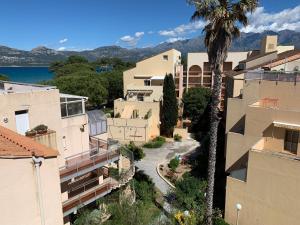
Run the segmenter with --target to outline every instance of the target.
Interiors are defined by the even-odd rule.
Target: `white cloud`
[[[186,24],[183,24],[173,29],[166,30],[162,30],[158,32],[160,36],[177,37],[182,36],[187,34],[195,32],[201,29],[203,29],[206,24],[206,22],[202,21],[198,21]]]
[[[155,32],[151,31],[148,31],[148,34],[153,34]]]
[[[300,5],[293,8],[285,9],[277,13],[269,13],[265,11],[264,7],[258,7],[254,13],[252,14],[248,14],[249,18],[249,24],[247,27],[240,29],[244,32],[253,32],[258,33],[262,32],[266,30],[279,31],[287,29],[296,31],[300,31]]]
[[[140,36],[141,38],[144,34],[144,32],[136,32],[135,35],[135,37],[139,38]]]
[[[62,44],[67,42],[68,40],[68,38],[65,38],[58,41],[60,42],[58,43]]]
[[[174,38],[170,38],[165,41],[171,43],[178,41],[187,39],[186,38],[180,37],[176,37]]]
[[[66,47],[60,47],[56,50],[61,51],[65,51],[66,49]]]
[[[143,32],[136,32],[133,36],[127,35],[120,38],[121,41],[127,45],[131,47],[135,47],[140,39],[144,36],[145,33]]]

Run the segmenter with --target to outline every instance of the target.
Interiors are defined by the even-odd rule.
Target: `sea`
[[[42,81],[45,81],[53,79],[54,75],[53,73],[48,70],[48,67],[0,67],[0,73],[9,77],[10,81],[26,83],[38,83]]]

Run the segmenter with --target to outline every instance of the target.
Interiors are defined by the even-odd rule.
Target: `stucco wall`
[[[0,212],[1,210],[0,224],[7,225],[41,225],[36,179],[36,175],[31,157],[24,159],[0,159],[0,175],[1,179],[0,188]],[[61,199],[58,167],[58,163],[56,157],[51,159],[45,159],[40,168],[41,181],[46,225],[63,225],[63,219]]]
[[[242,210],[240,211],[239,224],[244,225],[294,225],[299,223],[300,219],[299,209],[300,207],[300,197],[298,193],[300,186],[300,177],[299,175],[300,165],[298,161],[268,153],[256,151],[250,151],[249,159],[248,163],[247,182],[243,182],[230,177],[227,178],[226,201],[225,220],[234,225],[236,221],[236,204],[239,203],[242,205]]]
[[[62,141],[63,149],[65,157],[66,157],[83,152],[89,150],[89,136],[87,116],[86,114],[83,115],[75,116],[62,119],[62,134],[63,136]]]
[[[123,76],[124,92],[124,96],[126,95],[127,91],[127,86],[131,84],[131,85],[138,86],[144,86],[144,80],[147,79],[151,78],[153,76],[162,76],[170,73],[174,75],[175,75],[175,66],[177,62],[180,62],[181,53],[174,49],[167,51],[152,57],[144,60],[137,63],[135,68],[125,71],[124,70]],[[168,60],[164,60],[163,58],[164,54],[168,56]],[[135,78],[135,76],[143,76],[140,78]]]
[[[8,128],[16,132],[15,111],[24,110],[28,110],[29,120],[29,128],[31,129],[38,125],[43,124],[47,125],[49,129],[56,132],[57,149],[59,150],[60,155],[58,156],[60,165],[64,165],[64,158],[73,154],[77,154],[84,150],[88,150],[88,127],[85,125],[84,133],[80,131],[80,127],[85,124],[87,124],[87,118],[86,114],[83,115],[70,117],[62,119],[61,116],[59,89],[53,89],[51,90],[36,90],[29,92],[4,94],[0,94],[0,125]],[[4,123],[4,118],[8,118],[8,122]]]
[[[61,124],[61,116],[59,92],[56,88],[52,90],[44,91],[34,91],[30,92],[22,93],[0,94],[0,125],[10,129],[16,131],[15,111],[24,110],[28,110],[29,118],[29,125],[30,129],[31,129],[40,124],[44,124],[48,126],[49,129],[56,131],[56,137],[58,142],[57,147],[62,155],[62,145],[61,141],[62,137]],[[3,122],[3,118],[8,118],[8,123]]]
[[[239,159],[245,154],[249,153],[248,160],[243,168],[247,168],[247,177],[246,182],[227,177],[225,219],[231,224],[235,224],[236,220],[236,211],[235,204],[240,203],[243,207],[239,224],[244,225],[248,225],[259,224],[263,225],[296,224],[299,220],[299,216],[295,209],[300,207],[299,200],[295,193],[300,177],[295,171],[299,170],[300,165],[298,161],[292,159],[290,154],[285,154],[284,149],[284,144],[285,128],[279,128],[274,126],[273,121],[295,124],[300,124],[300,107],[298,103],[300,99],[300,86],[296,85],[292,82],[284,82],[264,81],[250,81],[244,82],[243,93],[243,99],[229,99],[228,103],[226,133],[227,131],[226,162],[226,170],[239,163]],[[232,128],[242,115],[244,110],[245,117],[244,128],[244,134],[227,132]],[[265,98],[277,99],[277,104],[272,106],[257,104]],[[259,149],[261,151],[248,151],[252,148]]]
[[[137,110],[139,118],[134,119],[126,118],[108,118],[108,131],[109,137],[122,141],[131,141],[129,140],[143,142],[147,141],[152,138],[158,136],[160,133],[159,125],[160,119],[160,102],[153,102],[131,101],[124,101],[120,99],[114,100],[114,113],[115,115],[119,113],[121,116],[125,108],[130,109],[131,114],[133,110]],[[151,110],[151,115],[149,119],[144,119],[145,115]],[[126,125],[128,127],[125,129]]]

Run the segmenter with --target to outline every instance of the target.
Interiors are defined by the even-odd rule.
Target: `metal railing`
[[[103,183],[97,185],[97,186],[87,189],[73,197],[72,197],[67,200],[63,202],[63,210],[64,216],[71,214],[74,211],[96,200],[106,194],[107,194],[112,191],[112,183],[113,183],[111,178],[106,178],[103,182]],[[84,187],[85,189],[86,184],[83,184],[82,187],[78,187],[80,188]]]
[[[263,71],[248,71],[245,75],[245,80],[259,80],[276,81],[289,82],[293,82],[295,83],[300,82],[300,71],[289,71],[291,72],[283,71],[265,71],[261,70]]]

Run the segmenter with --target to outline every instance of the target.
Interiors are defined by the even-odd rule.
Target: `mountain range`
[[[127,61],[137,61],[173,48],[180,50],[184,56],[189,52],[195,52],[206,51],[204,44],[204,39],[203,35],[190,39],[182,40],[170,43],[166,42],[153,47],[141,48],[134,48],[130,49],[117,46],[109,46],[101,47],[91,50],[82,51],[78,52],[74,51],[58,51],[41,46],[28,51],[11,48],[4,46],[0,46],[0,66],[35,66],[48,65],[52,62],[57,61],[64,60],[71,55],[80,55],[85,57],[89,60],[93,61],[99,58],[108,57],[117,57]],[[296,48],[300,49],[300,32],[297,32],[288,30],[284,30],[279,32],[267,31],[260,33],[241,33],[240,37],[234,40],[231,47],[230,51],[245,51],[259,49],[261,39],[266,35],[278,35],[278,42],[282,45],[295,45]]]

